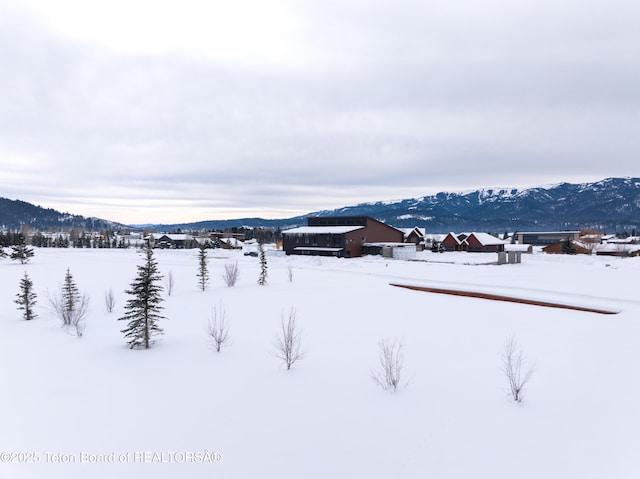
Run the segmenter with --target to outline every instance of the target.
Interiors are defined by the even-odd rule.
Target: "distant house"
[[[563,246],[567,240],[563,240],[546,246],[542,248],[542,252],[549,254],[566,254],[563,248]],[[576,241],[570,240],[571,245],[576,253],[573,254],[589,254],[592,252],[582,244]]]
[[[426,242],[426,228],[413,227],[415,228],[398,228],[403,232],[404,236],[404,242],[413,244],[416,246],[416,250],[420,251],[424,250]]]
[[[441,242],[442,247],[444,247],[445,251],[467,251],[469,245],[465,242],[467,235],[465,234],[456,234],[450,231]]]
[[[477,232],[456,234],[450,231],[441,243],[446,251],[490,252],[499,252],[504,251],[507,242],[486,233],[481,233]]]
[[[400,230],[404,233],[404,242],[409,243],[420,244],[424,244],[425,240],[426,230],[425,228],[413,227],[415,228],[404,228]]]
[[[596,250],[596,255],[607,256],[632,257],[640,256],[640,245],[635,244],[621,243],[608,243],[610,244],[600,245]]]
[[[573,241],[578,241],[580,238],[580,231],[549,231],[545,232],[517,232],[517,242],[520,244],[528,244],[542,246],[551,245],[567,239],[568,238]]]
[[[347,257],[358,257],[362,255],[364,245],[370,246],[375,243],[403,243],[404,237],[403,232],[386,224],[367,216],[339,216],[335,217],[312,217],[307,219],[308,225],[283,231],[283,249],[287,255],[313,255]]]
[[[227,237],[225,238],[221,238],[219,239],[220,245],[223,249],[243,249],[244,243],[236,238],[234,237]]]
[[[239,241],[243,242],[245,239],[245,234],[243,233],[220,232],[211,232],[209,234],[212,240],[213,239],[223,239],[234,238]]]
[[[193,248],[197,243],[192,235],[186,234],[164,234],[154,239],[155,247],[160,248],[185,249]]]
[[[491,235],[487,233],[472,232],[466,239],[468,246],[468,252],[499,252],[504,251],[505,245],[507,242]]]

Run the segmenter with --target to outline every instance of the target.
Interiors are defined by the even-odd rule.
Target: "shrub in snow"
[[[130,348],[139,347],[150,348],[154,341],[154,337],[164,333],[158,325],[158,320],[165,318],[159,314],[163,307],[159,304],[164,300],[160,295],[162,288],[158,283],[163,279],[158,270],[157,263],[153,256],[153,248],[146,248],[145,263],[137,266],[138,274],[131,284],[131,289],[124,291],[133,297],[127,301],[124,316],[117,320],[129,321],[126,328],[121,331],[124,335]]]
[[[212,314],[208,322],[207,332],[213,348],[216,352],[220,352],[223,346],[229,345],[229,325],[226,319],[226,311],[221,303],[219,308],[214,307]]]
[[[234,287],[239,277],[239,272],[238,261],[231,263],[226,263],[224,271],[222,278],[225,282],[228,287]]]
[[[392,390],[395,392],[401,381],[401,375],[404,365],[404,358],[402,354],[403,344],[396,340],[392,342],[385,339],[378,342],[379,350],[378,358],[379,362],[377,368],[371,371],[371,377],[376,384],[384,390]]]
[[[165,280],[165,286],[168,297],[169,295],[170,297],[173,292],[175,284],[175,282],[174,277],[171,269],[169,272]]]
[[[116,302],[115,296],[112,289],[109,289],[109,291],[105,292],[104,296],[105,304],[106,311],[109,313],[113,312]]]
[[[297,361],[304,358],[304,352],[301,351],[301,332],[296,323],[296,311],[292,307],[286,320],[283,315],[281,319],[281,330],[276,339],[276,356],[284,362],[287,370],[290,370],[293,364]]]
[[[503,355],[503,371],[508,382],[509,388],[509,395],[515,402],[520,403],[523,398],[524,389],[533,374],[535,365],[527,366],[526,361],[526,357],[524,356],[521,348],[512,335],[505,343]]]

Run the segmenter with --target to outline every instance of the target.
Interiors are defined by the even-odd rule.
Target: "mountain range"
[[[640,178],[606,178],[599,182],[577,184],[563,183],[550,186],[521,189],[515,188],[485,188],[463,193],[442,192],[429,196],[391,201],[380,201],[315,212],[286,219],[249,218],[205,221],[193,223],[144,225],[145,228],[159,231],[180,230],[221,229],[237,227],[249,227],[286,228],[306,224],[306,218],[312,216],[353,216],[366,215],[397,227],[423,227],[432,233],[445,233],[449,231],[488,231],[493,232],[537,230],[562,230],[589,227],[608,232],[640,230]],[[105,220],[84,217],[33,206],[28,203],[0,198],[0,225],[7,229],[16,229],[25,224],[41,229],[55,227],[59,228],[78,227],[98,229],[121,229],[127,226]],[[130,225],[139,228],[143,225]]]
[[[98,218],[81,216],[68,213],[63,213],[53,209],[34,205],[30,203],[18,200],[12,200],[0,197],[0,230],[19,230],[25,225],[37,230],[46,231],[50,229],[54,231],[66,230],[75,228],[88,231],[113,230],[127,228],[127,226],[114,222]]]

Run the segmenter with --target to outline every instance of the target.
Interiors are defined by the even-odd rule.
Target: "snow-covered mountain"
[[[552,229],[579,229],[583,227],[592,227],[608,232],[640,230],[640,178],[609,178],[598,182],[577,184],[563,183],[550,186],[523,189],[511,188],[486,188],[460,193],[442,192],[430,196],[390,201],[381,201],[348,206],[332,210],[324,210],[286,219],[243,218],[239,219],[203,221],[195,223],[145,225],[145,229],[169,230],[180,228],[184,230],[197,229],[222,229],[236,227],[261,227],[284,228],[305,224],[308,216],[367,215],[397,227],[425,227],[431,233],[445,233],[452,230],[471,230],[495,232]],[[0,199],[0,227],[17,228],[26,223],[36,227],[55,227],[118,228],[117,224],[101,220],[71,215],[37,207],[23,202]]]
[[[88,218],[83,216],[60,212],[50,208],[43,208],[24,201],[16,200],[12,200],[0,197],[0,229],[13,230],[19,230],[25,225],[38,230],[45,230],[51,228],[58,230],[65,230],[73,228],[85,230],[118,230],[127,226],[102,219],[92,217]]]
[[[615,231],[637,229],[640,224],[640,178],[609,178],[598,182],[577,184],[563,183],[547,187],[538,187],[525,189],[509,188],[486,188],[460,193],[441,192],[435,195],[401,200],[393,202],[383,201],[352,206],[311,214],[332,215],[368,215],[398,227],[425,226],[430,232],[446,232],[451,230],[508,231],[531,229],[571,229],[585,227],[593,227],[608,231]]]

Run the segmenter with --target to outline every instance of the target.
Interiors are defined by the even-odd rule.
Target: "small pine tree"
[[[117,320],[129,321],[127,327],[122,331],[131,349],[138,347],[150,348],[154,341],[154,336],[164,334],[162,329],[157,324],[159,319],[165,319],[159,314],[163,307],[159,304],[164,300],[160,295],[163,288],[160,284],[163,276],[159,273],[157,263],[154,257],[152,248],[146,248],[145,264],[138,266],[138,275],[131,284],[131,289],[124,291],[133,297],[127,301],[125,315]]]
[[[71,324],[71,319],[80,302],[80,293],[71,273],[69,267],[67,269],[61,291],[61,305],[65,313],[64,316],[63,323],[67,325]]]
[[[197,275],[198,279],[198,285],[201,290],[205,292],[209,279],[209,274],[207,260],[207,253],[205,244],[199,247],[198,262],[198,271]]]
[[[34,256],[34,252],[32,248],[30,248],[25,244],[23,240],[20,244],[12,245],[12,251],[10,255],[10,260],[17,260],[21,262],[21,264],[26,264],[30,259],[30,258]]]
[[[578,252],[577,251],[571,240],[567,237],[561,246],[561,252],[564,254],[574,255]]]
[[[36,303],[36,294],[33,290],[33,284],[26,272],[20,282],[20,291],[16,296],[15,304],[18,304],[18,309],[23,311],[23,318],[26,320],[33,320],[37,315],[33,312],[33,308]]]
[[[268,277],[267,268],[268,269],[266,256],[263,244],[261,241],[258,245],[258,249],[260,265],[260,272],[258,280],[258,285],[266,285],[267,281],[267,275]]]

